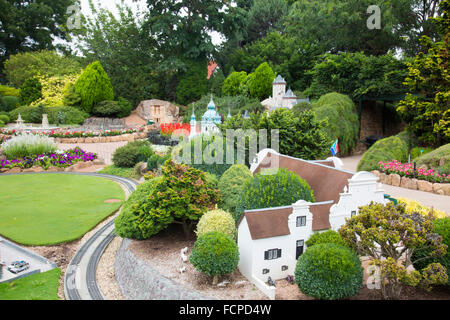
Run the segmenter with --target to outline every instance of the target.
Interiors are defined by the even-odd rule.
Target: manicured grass
[[[124,200],[124,192],[119,185],[108,179],[95,177],[60,174],[22,175],[0,177],[0,234],[5,237],[23,245],[51,245],[75,240],[80,238],[100,222],[117,210],[121,206],[122,202],[110,203],[104,203],[109,199],[115,199]]]
[[[121,168],[114,165],[109,165],[111,166],[107,166],[97,173],[105,174],[114,175],[126,178],[136,179],[137,178],[136,173],[134,168]]]
[[[0,300],[58,300],[58,294],[59,280],[61,273],[61,269],[57,268],[44,273],[34,274],[14,281],[9,283],[4,283],[0,284]]]

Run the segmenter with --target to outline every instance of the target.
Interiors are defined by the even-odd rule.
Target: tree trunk
[[[217,285],[219,280],[219,276],[214,276],[213,279],[213,284],[212,282],[213,286],[216,286]]]

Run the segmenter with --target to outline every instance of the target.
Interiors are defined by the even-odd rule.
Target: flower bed
[[[43,170],[46,170],[51,167],[62,168],[67,168],[79,162],[88,162],[93,161],[97,159],[97,155],[93,153],[88,153],[77,147],[77,148],[70,150],[58,153],[44,154],[39,155],[35,157],[24,157],[20,159],[8,160],[5,159],[0,161],[0,170],[4,171],[5,170],[15,168],[24,169],[28,169],[34,167],[42,167]]]
[[[188,135],[190,134],[191,128],[190,124],[186,123],[183,124],[179,123],[164,123],[160,125],[161,133],[161,134],[165,135],[170,136],[175,132],[178,134]]]
[[[141,127],[136,129],[114,130],[87,131],[71,131],[53,130],[45,131],[37,133],[32,133],[34,134],[45,135],[52,138],[81,138],[104,137],[109,137],[144,132],[145,127]],[[0,129],[0,134],[8,136],[14,136],[20,134],[20,130],[19,132],[14,129],[10,130]]]
[[[433,169],[425,169],[417,168],[414,175],[414,165],[410,163],[403,164],[397,160],[393,160],[393,161],[385,163],[382,161],[379,162],[380,172],[387,174],[397,174],[401,177],[416,178],[414,179],[423,180],[434,183],[450,183],[450,175],[441,174]]]

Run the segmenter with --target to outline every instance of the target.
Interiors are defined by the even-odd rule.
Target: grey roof
[[[273,84],[286,84],[286,82],[284,78],[280,75],[278,75],[274,81]]]
[[[289,90],[285,93],[284,97],[289,98],[297,98],[297,96],[295,95],[291,89],[290,87]]]

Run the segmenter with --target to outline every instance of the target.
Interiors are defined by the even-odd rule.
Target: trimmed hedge
[[[307,182],[294,173],[284,168],[280,168],[275,174],[269,174],[266,171],[265,174],[257,174],[245,183],[243,190],[236,207],[235,216],[235,220],[238,221],[245,210],[276,207],[291,205],[299,200],[304,200],[310,202],[315,202],[313,192]]]
[[[220,232],[227,235],[234,240],[238,239],[237,238],[237,231],[234,218],[229,212],[223,210],[217,209],[219,210],[213,210],[206,213],[201,217],[197,225],[196,233],[198,237],[200,237],[210,232]]]
[[[408,159],[408,147],[406,143],[402,139],[397,136],[392,136],[387,138],[377,141],[369,150],[364,153],[358,165],[357,171],[366,171],[379,170],[379,161],[389,162],[387,161],[397,160],[401,162],[406,162]]]
[[[327,230],[329,231],[319,233],[319,232],[313,234],[306,242],[306,244],[308,248],[313,246],[317,244],[332,243],[340,245],[345,246],[345,242],[344,241],[341,237],[339,233],[333,230]]]
[[[339,139],[340,154],[345,155],[350,154],[356,146],[359,140],[359,122],[358,115],[356,111],[356,107],[352,100],[348,96],[333,92],[322,96],[317,102],[313,104],[313,110],[316,114],[318,120],[328,119],[328,124],[324,129],[333,140]]]
[[[249,169],[244,165],[233,165],[223,174],[219,181],[218,187],[221,193],[222,199],[219,205],[223,209],[230,212],[235,212],[238,201],[240,196],[243,191],[244,186],[247,181],[253,178],[253,176]]]
[[[450,217],[435,219],[433,223],[434,226],[433,231],[443,237],[443,243],[447,245],[447,253],[441,257],[421,260],[414,263],[415,270],[421,270],[426,267],[431,263],[439,263],[445,267],[447,272],[448,278],[447,286],[450,286]],[[417,248],[413,254],[412,259],[413,261],[430,256],[431,253],[429,249],[425,248]]]
[[[219,232],[210,232],[198,238],[194,245],[194,247],[190,256],[190,261],[195,268],[204,273],[211,276],[218,276],[233,273],[237,267],[239,262],[239,251],[236,242],[232,240],[229,236]]]
[[[347,298],[358,294],[362,287],[363,283],[363,270],[361,261],[355,253],[350,249],[346,247],[332,243],[317,244],[307,249],[299,258],[296,266],[295,275],[295,280],[301,292],[305,294],[319,299],[332,300]]]

